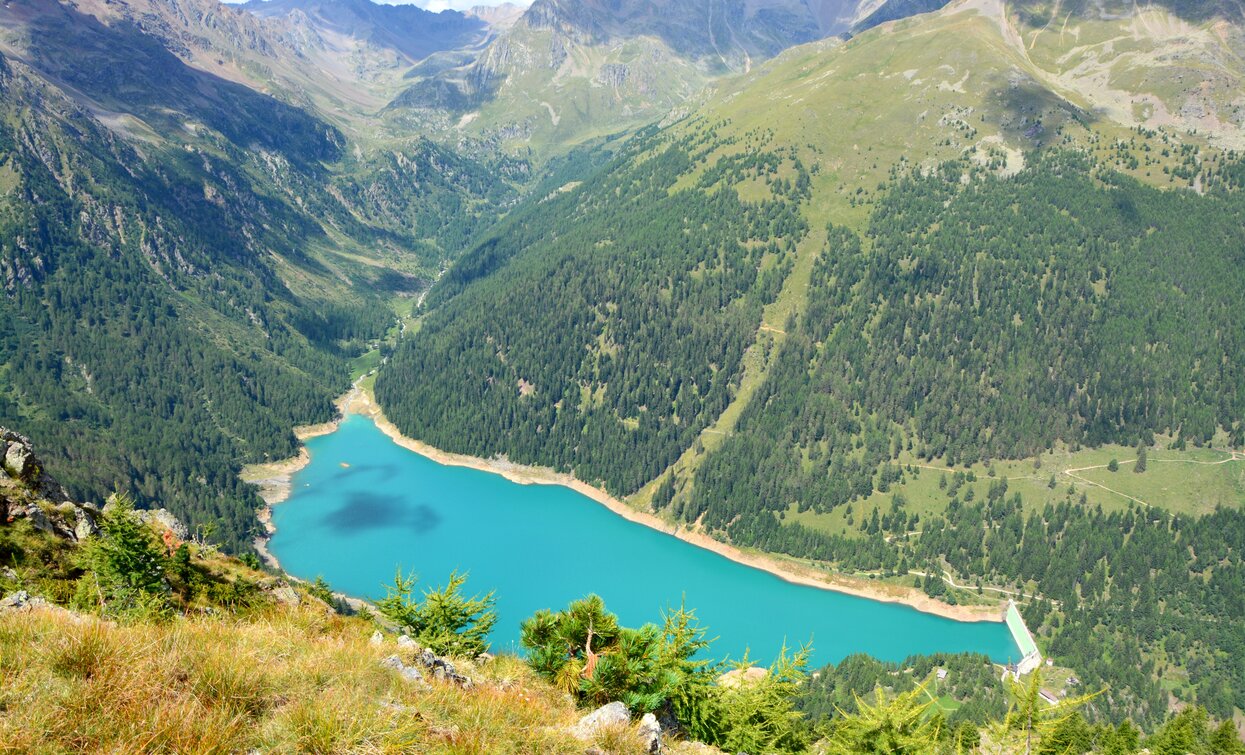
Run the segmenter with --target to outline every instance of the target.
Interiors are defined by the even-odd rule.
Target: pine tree
[[[494,593],[466,598],[460,593],[468,575],[452,572],[446,585],[438,589],[426,590],[421,601],[413,597],[417,580],[413,575],[405,578],[398,569],[393,584],[386,586],[387,596],[376,604],[380,613],[411,632],[414,638],[437,654],[473,658],[488,649],[487,637],[497,622]]]
[[[936,751],[941,734],[942,717],[929,715],[934,702],[926,693],[924,685],[888,699],[880,688],[876,688],[872,703],[856,697],[858,713],[841,718],[825,745],[825,752],[834,755],[864,755],[874,753],[893,755],[925,755]]]

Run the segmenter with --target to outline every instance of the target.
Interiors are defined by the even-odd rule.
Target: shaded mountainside
[[[231,549],[249,548],[259,498],[235,477],[242,463],[291,456],[298,450],[291,427],[332,417],[332,398],[348,386],[348,360],[384,334],[394,321],[386,299],[418,292],[526,176],[526,165],[509,161],[487,166],[419,138],[365,151],[350,147],[345,132],[308,106],[260,92],[252,81],[221,76],[234,63],[268,55],[275,66],[293,62],[272,29],[246,13],[192,0],[149,7],[111,3],[94,15],[68,5],[11,2],[0,11],[0,230],[0,266],[4,279],[0,413],[6,423],[44,439],[50,463],[66,467],[65,482],[76,497],[100,496],[121,485],[142,505],[160,500],[193,525],[207,525]],[[220,62],[198,67],[205,54]]]
[[[315,275],[316,264],[298,249],[318,231],[305,216],[249,190],[250,182],[226,161],[193,152],[161,151],[152,163],[16,64],[7,61],[0,76],[7,116],[0,127],[5,182],[0,208],[5,286],[3,329],[5,421],[44,438],[50,462],[66,466],[65,482],[79,498],[123,485],[144,501],[163,499],[193,522],[216,522],[221,540],[234,546],[249,541],[257,499],[232,476],[242,458],[286,457],[296,450],[290,426],[332,414],[331,399],[346,383],[345,366],[324,347],[338,338],[366,337],[387,323],[350,302],[319,329],[303,333],[294,325],[304,308],[318,308],[283,285],[270,255],[280,250],[294,266]]]

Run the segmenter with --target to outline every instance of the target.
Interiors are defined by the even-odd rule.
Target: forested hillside
[[[1245,442],[1245,364],[1232,356],[1245,350],[1245,328],[1234,311],[1245,277],[1238,240],[1245,209],[1240,194],[1218,192],[1206,197],[1162,192],[1108,171],[1093,174],[1085,157],[1055,152],[1013,178],[1001,179],[960,162],[926,175],[900,177],[877,204],[864,238],[836,229],[814,268],[807,311],[785,341],[768,378],[741,417],[737,432],[700,469],[681,517],[719,528],[749,509],[829,509],[868,495],[888,482],[889,464],[905,449],[924,461],[971,465],[984,458],[1027,458],[1059,442],[1070,445],[1151,444],[1155,433],[1177,436],[1177,444],[1204,444],[1227,428],[1235,445]]]
[[[253,495],[235,476],[242,458],[284,457],[296,451],[292,425],[331,416],[331,399],[347,383],[344,362],[333,353],[386,328],[389,318],[360,298],[328,309],[283,286],[267,254],[280,249],[297,265],[315,267],[298,246],[314,233],[307,219],[247,189],[248,178],[211,154],[165,152],[156,166],[91,121],[81,110],[1,58],[0,87],[7,114],[0,122],[0,173],[5,177],[0,216],[6,294],[3,298],[3,413],[6,422],[43,437],[49,457],[76,496],[105,493],[115,485],[132,491],[143,501],[161,500],[196,523],[214,523],[219,539],[236,547],[254,530]],[[302,308],[322,309],[318,318],[297,314]]]
[[[692,187],[675,187],[676,180],[702,156],[707,136],[671,140],[654,135],[633,144],[614,164],[586,182],[533,201],[456,265],[430,299],[439,304],[378,377],[376,391],[389,416],[404,432],[449,450],[481,456],[505,454],[514,461],[550,465],[602,483],[617,493],[631,493],[668,466],[728,404],[744,351],[758,326],[762,307],[777,295],[797,240],[807,231],[797,203],[807,195],[808,175],[788,154],[760,149],[718,161]],[[748,202],[718,185],[753,184],[758,199]]]
[[[108,21],[54,3],[5,7],[0,68],[0,262],[6,291],[0,302],[0,415],[5,423],[42,438],[50,461],[77,498],[101,498],[117,486],[132,493],[142,506],[158,501],[232,549],[250,548],[259,498],[236,477],[243,463],[289,457],[298,451],[291,427],[333,417],[332,399],[348,387],[349,361],[393,326],[392,297],[417,294],[487,217],[498,212],[527,174],[527,165],[513,160],[477,161],[418,139],[386,149],[349,149],[346,133],[317,114],[186,63],[195,54],[167,24],[154,35],[125,19],[142,9],[110,5]],[[290,53],[244,15],[212,23],[184,8],[178,22],[206,36],[186,38],[195,46],[217,45],[221,55],[280,57]]]

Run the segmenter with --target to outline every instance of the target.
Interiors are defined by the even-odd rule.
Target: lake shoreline
[[[240,475],[242,481],[259,487],[259,496],[265,503],[257,512],[257,517],[265,532],[254,539],[253,546],[264,561],[275,569],[283,571],[278,559],[267,548],[268,541],[277,530],[272,520],[272,507],[288,499],[292,492],[291,483],[293,475],[307,466],[312,461],[304,441],[336,432],[347,414],[352,413],[347,409],[355,395],[363,391],[359,380],[355,382],[349,391],[336,400],[337,417],[329,422],[294,427],[293,433],[300,444],[298,455],[289,459],[245,465]]]
[[[662,532],[741,564],[764,571],[787,582],[841,593],[876,601],[902,604],[922,612],[961,622],[1003,622],[1005,603],[994,606],[957,606],[938,601],[915,589],[831,573],[783,561],[771,555],[745,551],[695,530],[671,524],[651,513],[638,510],[601,489],[583,482],[572,475],[545,468],[516,464],[503,459],[489,460],[445,451],[403,435],[387,417],[372,396],[357,382],[336,403],[340,416],[331,422],[296,428],[295,435],[301,441],[335,432],[346,415],[355,414],[367,417],[397,445],[443,465],[464,467],[499,475],[516,484],[560,485],[576,491],[628,520]],[[310,456],[304,446],[297,457],[281,461],[247,466],[242,479],[258,485],[265,504],[258,514],[267,534],[256,539],[255,548],[269,564],[280,570],[279,560],[266,548],[268,538],[275,532],[271,507],[286,500],[291,493],[291,477],[310,462]]]

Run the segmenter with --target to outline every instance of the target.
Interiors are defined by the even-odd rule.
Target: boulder
[[[295,606],[300,604],[301,600],[297,592],[291,585],[284,581],[279,581],[267,590],[276,601],[285,605]]]
[[[377,629],[372,635],[369,641],[371,646],[376,647],[381,647],[384,643],[384,635]]]
[[[494,660],[494,656],[490,653],[484,652],[477,655],[476,662],[481,665],[486,664]]]
[[[68,501],[68,495],[64,488],[46,473],[41,462],[34,453],[32,444],[28,438],[5,428],[0,428],[0,460],[7,475],[33,492],[39,497],[58,503]]]
[[[583,741],[592,741],[599,730],[628,724],[630,720],[630,712],[627,706],[621,701],[615,701],[601,707],[581,718],[571,730],[572,736]]]
[[[95,521],[94,517],[90,511],[84,507],[75,507],[76,519],[73,533],[76,541],[82,541],[99,534],[100,530]]]
[[[380,665],[385,668],[398,669],[402,668],[404,665],[400,657],[396,655],[390,655],[380,661]]]
[[[19,442],[14,442],[9,444],[4,457],[4,467],[11,477],[24,480],[31,476],[35,466],[33,454],[29,446]]]
[[[41,607],[46,607],[50,605],[46,600],[40,597],[31,596],[26,590],[18,590],[3,598],[0,602],[0,614],[9,611],[27,611]]]
[[[59,534],[57,529],[47,515],[40,506],[32,504],[25,509],[25,516],[35,528],[53,534]]]
[[[645,714],[642,718],[639,725],[638,732],[645,745],[646,751],[652,755],[656,755],[661,752],[662,746],[661,736],[662,734],[662,728],[655,715],[651,712]]]
[[[446,675],[452,676],[456,674],[457,670],[453,663],[443,658],[435,657],[431,665],[434,671],[438,671],[442,672]]]
[[[389,668],[397,671],[404,680],[411,683],[420,683],[424,681],[424,677],[419,670],[404,663],[398,655],[392,655],[383,659],[380,663],[382,667]]]
[[[30,600],[30,596],[28,592],[24,590],[18,590],[3,598],[0,602],[0,609],[17,609],[21,608]]]
[[[422,647],[410,637],[406,635],[399,635],[397,639],[397,643],[400,648],[407,649],[417,653],[421,651]]]

